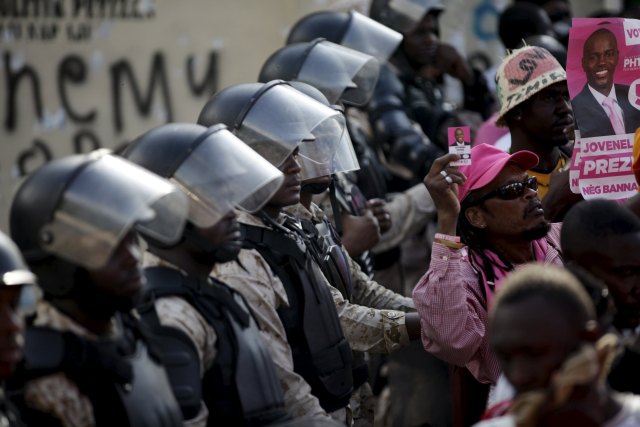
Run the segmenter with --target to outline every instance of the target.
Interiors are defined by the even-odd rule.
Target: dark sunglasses
[[[538,183],[536,177],[529,177],[522,182],[518,182],[504,185],[486,194],[473,202],[473,204],[479,204],[493,197],[497,197],[503,200],[512,200],[522,196],[526,188],[536,191],[538,190]]]

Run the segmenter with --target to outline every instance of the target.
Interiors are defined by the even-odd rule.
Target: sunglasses
[[[529,177],[522,182],[518,182],[504,185],[486,194],[473,202],[473,204],[479,204],[491,198],[497,197],[503,200],[512,200],[522,196],[526,188],[536,191],[538,190],[538,183],[536,177]]]

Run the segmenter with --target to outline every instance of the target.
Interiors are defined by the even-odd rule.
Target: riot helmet
[[[276,80],[266,83],[252,83],[235,85],[224,89],[212,97],[203,108],[198,119],[199,124],[207,126],[217,123],[224,123],[238,137],[276,167],[280,167],[293,151],[298,148],[298,160],[303,169],[302,178],[308,179],[343,171],[355,170],[359,167],[352,147],[350,152],[344,150],[344,140],[349,138],[344,117],[340,112],[320,103],[295,89],[287,82]]]
[[[371,4],[369,14],[371,18],[399,32],[404,34],[412,30],[429,13],[438,15],[445,9],[442,0],[373,0]]]
[[[396,31],[378,22],[355,11],[346,12],[330,11],[320,11],[305,16],[299,20],[289,32],[287,40],[287,44],[306,42],[319,38],[324,38],[331,42],[344,46],[375,57],[381,63],[386,62],[399,46],[402,40],[402,35]]]
[[[379,75],[380,65],[376,59],[358,51],[335,44],[319,37],[312,42],[296,43],[285,46],[274,53],[267,59],[260,72],[258,80],[264,82],[279,79],[290,81],[301,81],[309,84],[317,88],[326,96],[330,103],[335,104],[342,100],[345,104],[360,106],[365,105],[371,97]]]
[[[222,123],[208,128],[199,125],[186,123],[171,123],[152,129],[136,139],[122,152],[125,158],[171,181],[188,196],[190,205],[188,219],[197,226],[204,228],[214,225],[231,210],[238,206],[251,212],[259,211],[283,183],[283,174],[231,133]]]
[[[14,197],[10,211],[10,226],[11,236],[24,255],[26,261],[39,278],[39,285],[50,295],[67,295],[73,288],[78,269],[95,270],[106,265],[114,251],[132,229],[170,245],[180,238],[186,218],[188,206],[186,196],[166,180],[130,162],[112,155],[105,150],[99,150],[88,154],[69,156],[49,162],[37,170],[22,183]]]

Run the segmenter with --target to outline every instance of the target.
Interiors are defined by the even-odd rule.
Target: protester
[[[626,351],[617,362],[609,378],[612,388],[622,391],[640,392],[639,381],[635,367],[640,354],[640,335],[638,331],[640,327],[640,259],[638,255],[640,248],[640,219],[626,208],[612,201],[596,200],[579,204],[570,210],[564,222],[561,237],[562,249],[567,261],[574,263],[592,274],[606,285],[615,305],[615,314],[612,322],[616,332],[623,341]]]
[[[515,387],[516,395],[513,401],[506,404],[508,415],[501,417],[503,426],[571,425],[594,426],[631,426],[640,423],[640,397],[633,395],[623,395],[611,391],[605,384],[606,375],[616,349],[616,338],[610,335],[600,336],[595,317],[595,311],[591,300],[574,276],[562,269],[532,265],[515,272],[505,282],[503,289],[498,293],[490,318],[491,342],[506,376]],[[477,424],[479,426],[492,425],[499,420],[491,420]]]
[[[527,175],[527,171],[538,163],[538,157],[530,151],[519,151],[510,155],[492,146],[481,144],[472,148],[473,165],[457,168],[449,166],[450,162],[460,158],[455,154],[448,154],[438,159],[425,179],[425,183],[436,205],[438,216],[438,232],[435,237],[429,269],[414,289],[413,297],[421,318],[423,346],[426,350],[454,365],[467,367],[476,380],[484,384],[496,383],[500,370],[495,354],[489,348],[486,325],[488,309],[491,305],[494,291],[500,288],[502,280],[519,264],[534,261],[546,264],[562,264],[559,246],[559,224],[548,224],[538,195],[536,178]],[[486,388],[482,397],[481,389],[475,401],[486,399]]]
[[[496,75],[496,80],[499,90],[501,108],[496,123],[501,126],[508,126],[511,136],[511,145],[508,151],[513,153],[523,150],[533,151],[540,159],[539,163],[529,171],[529,175],[537,177],[540,197],[543,201],[547,218],[555,220],[560,220],[568,208],[583,198],[572,193],[569,187],[569,175],[567,171],[571,152],[569,145],[574,139],[574,119],[568,93],[564,68],[546,49],[538,47],[525,47],[513,51],[502,63]],[[534,64],[530,71],[525,71],[524,63]]]
[[[27,425],[97,426],[135,425],[140,426],[182,426],[180,410],[172,394],[166,373],[146,331],[132,311],[142,291],[141,249],[135,232],[145,233],[166,244],[172,244],[180,237],[187,209],[187,199],[170,183],[126,161],[99,151],[90,154],[66,157],[46,164],[31,175],[19,188],[12,202],[10,214],[11,236],[22,252],[28,265],[38,277],[38,283],[44,295],[27,327],[24,379],[24,402],[33,410],[34,422],[29,421],[31,414],[24,414]]]

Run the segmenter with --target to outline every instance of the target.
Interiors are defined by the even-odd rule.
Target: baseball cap
[[[541,47],[533,46],[526,46],[520,49],[515,49],[503,60],[496,73],[496,85],[497,95],[500,102],[500,110],[496,122],[496,126],[506,126],[504,116],[509,110],[530,98],[535,94],[553,84],[566,80],[566,72],[562,66],[549,51]]]
[[[458,198],[461,202],[472,191],[483,187],[490,183],[503,169],[507,163],[513,163],[521,167],[526,171],[537,165],[539,161],[538,156],[533,152],[524,150],[509,154],[491,145],[482,143],[475,146],[471,149],[471,157],[473,161],[471,165],[458,167],[464,174],[468,180],[458,186]]]

